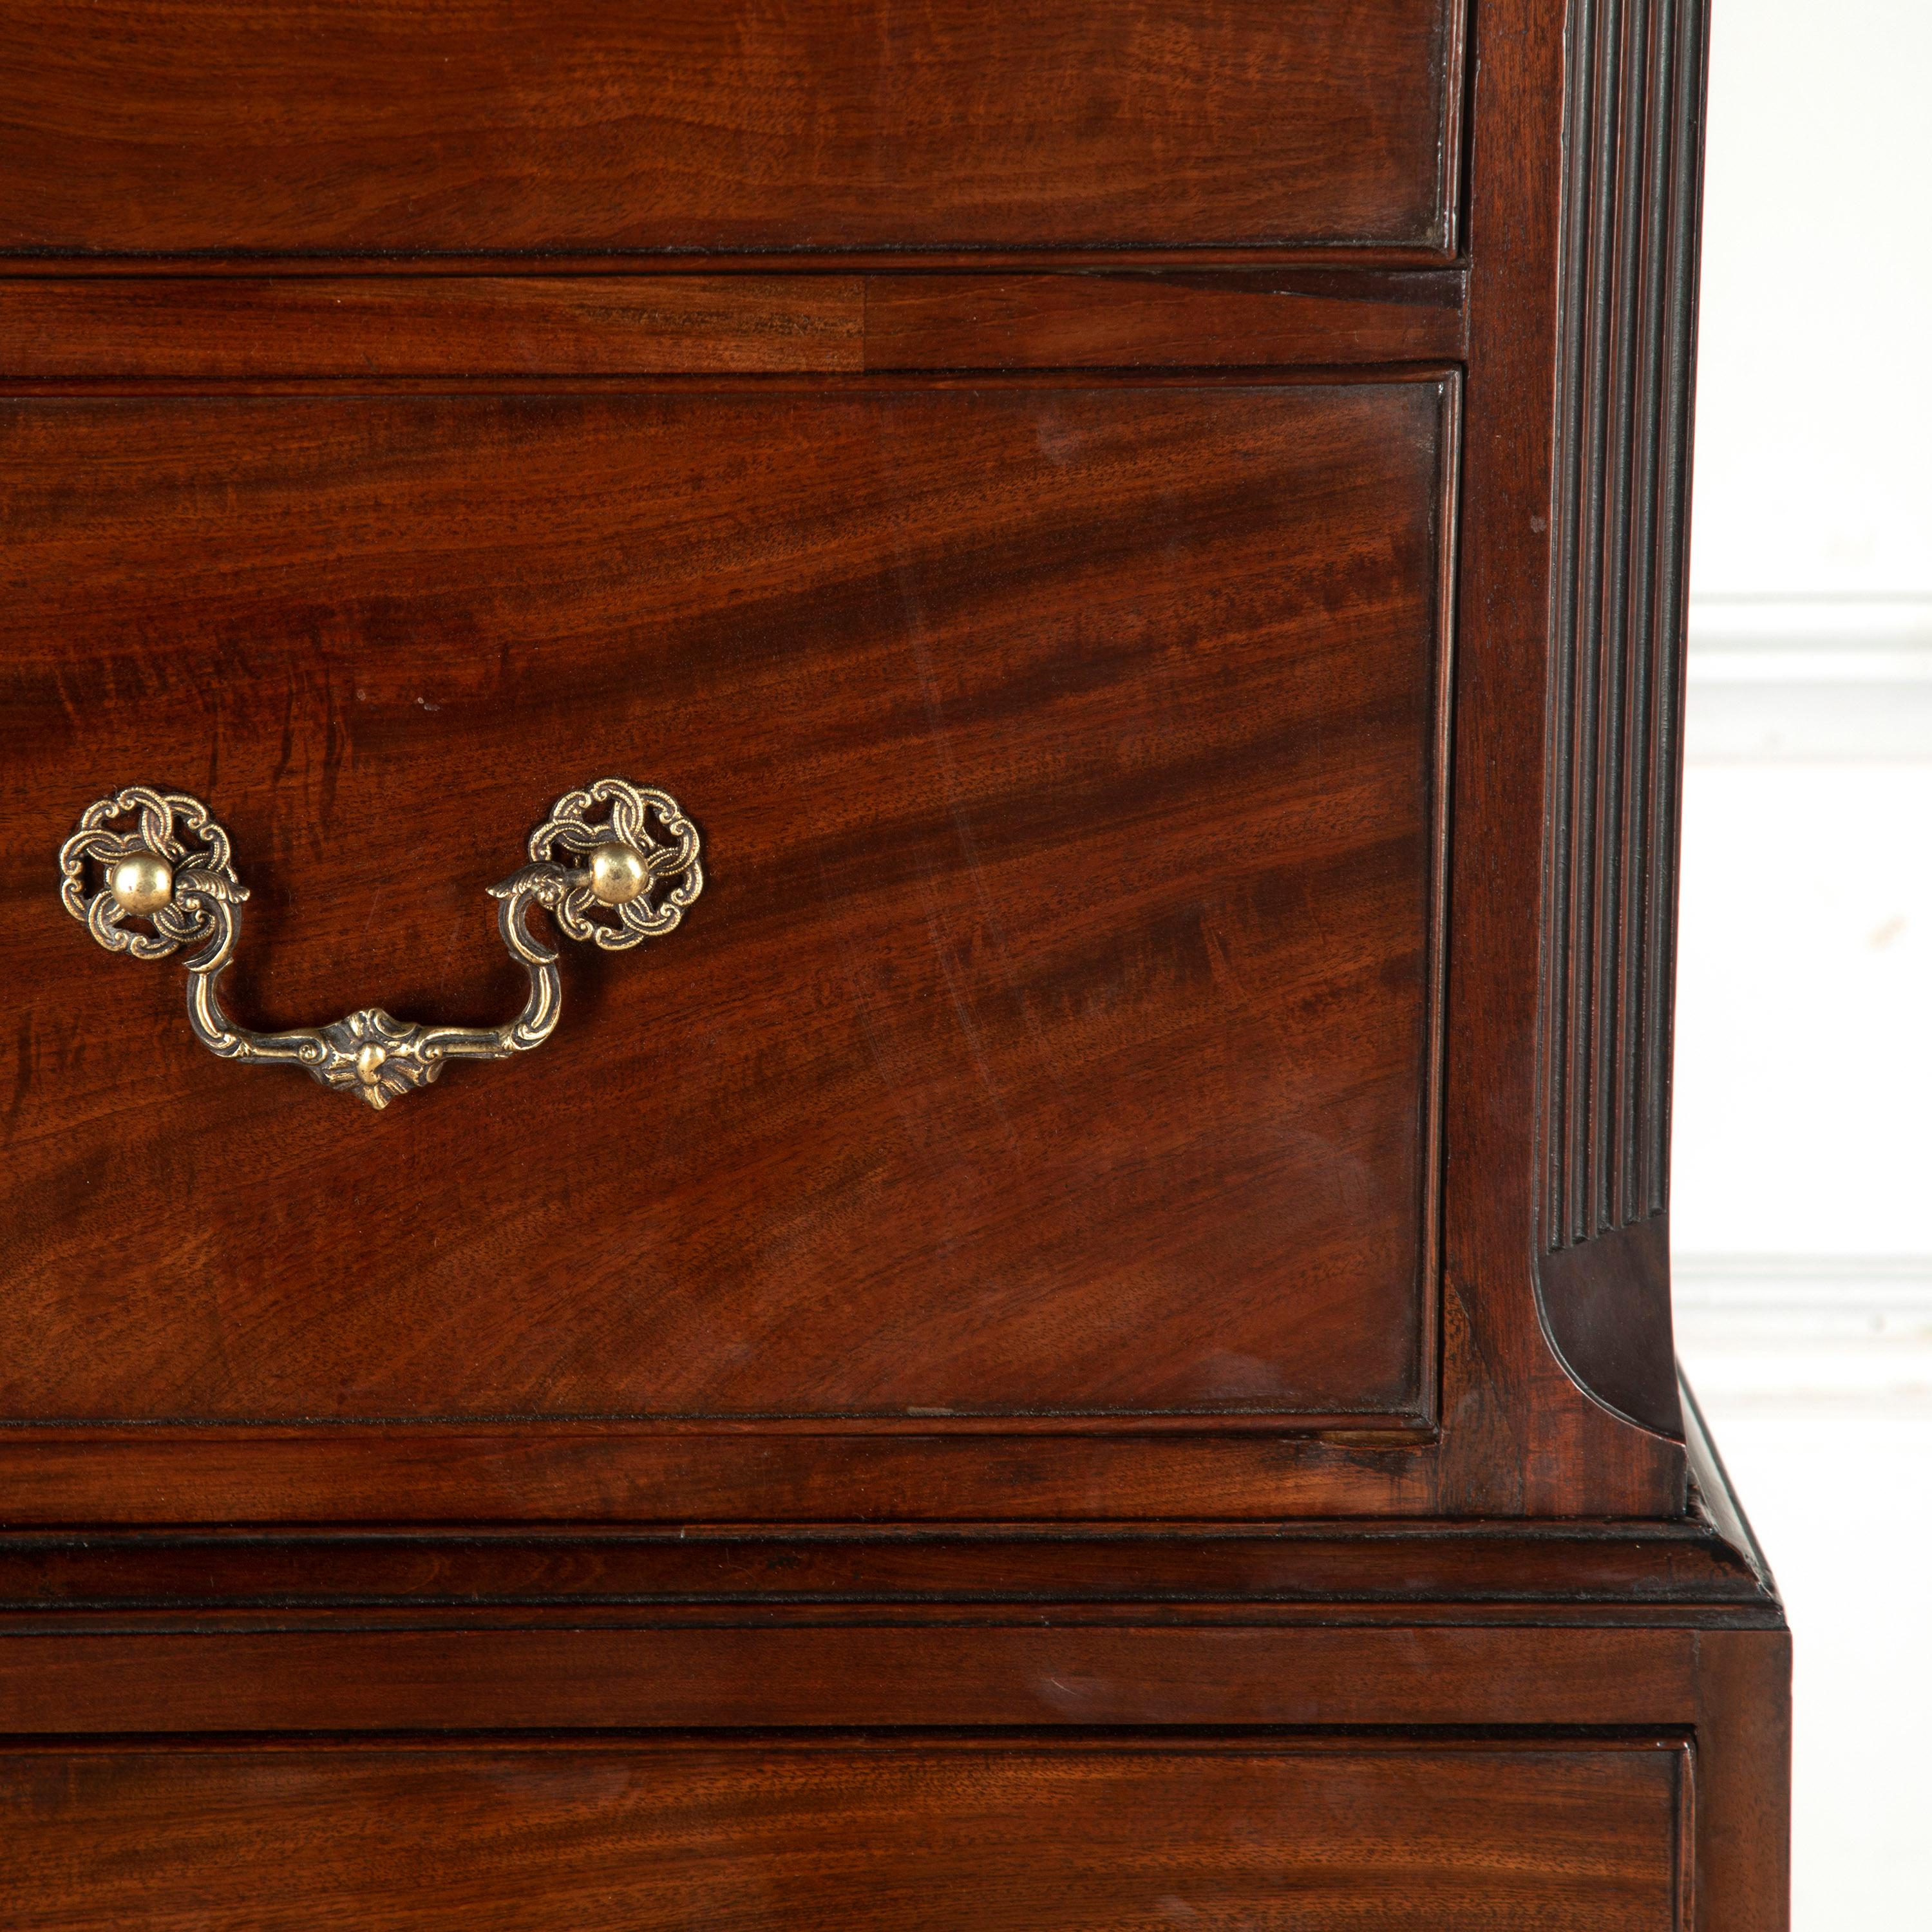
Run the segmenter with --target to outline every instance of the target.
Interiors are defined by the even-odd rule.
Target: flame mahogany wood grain
[[[1780,1932],[1787,1922],[1790,1648],[1773,1583],[1695,1414],[1665,1386],[1664,1173],[1676,589],[1681,588],[1703,0],[1076,0],[1042,9],[810,0],[785,7],[113,0],[12,9],[0,28],[0,424],[7,434],[0,895],[14,966],[0,1352],[0,1917],[27,1925],[208,1928],[617,1924],[1597,1928]],[[206,792],[255,889],[236,998],[256,1022],[326,1018],[364,1002],[488,1021],[518,998],[481,896],[556,791],[606,768],[668,784],[706,832],[712,886],[673,941],[625,959],[568,958],[564,1028],[526,1064],[466,1069],[376,1118],[287,1075],[217,1064],[188,1040],[177,969],[102,956],[55,905],[50,854],[82,802],[134,775]]]
[[[1349,1928],[1349,1932],[1543,1932],[1552,1924],[1587,1923],[1594,1932],[1672,1932],[1688,1765],[1681,1742],[1638,1739],[1615,1746],[1390,1745],[1342,1752],[1331,1744],[1132,1739],[1056,1742],[929,1740],[666,1744],[401,1744],[0,1752],[0,1802],[17,1820],[0,1880],[0,1913],[44,1932],[113,1924],[136,1932],[296,1932],[376,1924],[410,1932],[468,1927],[634,1932],[703,1924],[780,1932],[847,1931],[861,1898],[863,1924],[887,1932],[1106,1932],[1169,1924]],[[74,1843],[89,1846],[82,1871],[71,1868]]]
[[[321,8],[248,0],[108,0],[87,8],[12,7],[0,32],[0,248],[22,254],[347,254],[1090,248],[1096,246],[1385,248],[1426,260],[1448,252],[1460,155],[1462,0],[1072,0],[988,16],[976,0],[808,0],[782,7],[694,0],[620,8],[596,0],[488,0],[458,9],[350,0]]]
[[[72,1420],[880,1416],[932,1430],[949,1414],[1420,1421],[1429,1406],[1435,862],[1443,652],[1440,592],[1452,387],[1426,380],[1357,384],[566,398],[18,402],[0,420],[13,495],[0,674],[21,740],[2,879],[26,974],[10,1210],[40,1232],[7,1252],[0,1390],[13,1417]],[[376,1002],[407,1016],[484,1022],[517,1003],[483,893],[556,794],[608,770],[667,787],[705,834],[707,890],[674,937],[618,959],[569,950],[564,1027],[543,1051],[502,1067],[462,1068],[375,1118],[291,1074],[216,1060],[177,1022],[180,970],[100,953],[46,890],[50,856],[88,796],[152,779],[209,801],[255,893],[231,1002],[273,1024],[310,1023]]]
[[[1189,1441],[1144,1432],[1079,1441],[1030,1430],[1004,1442],[968,1440],[957,1421],[938,1440],[903,1417],[890,1443],[852,1436],[789,1436],[782,1453],[751,1435],[640,1436],[615,1424],[539,1438],[491,1425],[450,1435],[292,1429],[254,1439],[199,1421],[182,1432],[7,1432],[0,1459],[17,1521],[324,1520],[379,1510],[398,1520],[722,1517],[1011,1514],[1017,1507],[1055,1516],[1375,1514],[1675,1515],[1683,1506],[1686,1470],[1682,1445],[1616,1420],[1576,1387],[1543,1338],[1525,1244],[1533,1238],[1536,1202],[1517,1185],[1538,1160],[1538,1094],[1530,1072],[1539,994],[1538,949],[1525,940],[1540,890],[1544,699],[1548,688],[1553,310],[1548,268],[1557,247],[1563,36],[1555,16],[1510,0],[1490,16],[1469,170],[1468,436],[1456,566],[1463,615],[1455,692],[1454,916],[1448,933],[1456,1022],[1448,1036],[1440,1404],[1431,1414],[1376,1437],[1337,1438],[1338,1417],[1302,1411],[1306,1435]],[[1094,320],[1142,311],[1107,352],[1180,353],[1162,309],[1172,297],[1200,318],[1222,297],[1190,275],[1186,297],[1126,278],[1130,295],[1069,298],[1037,353],[1074,354]],[[1253,322],[1228,318],[1189,338],[1220,355],[1288,352]],[[409,896],[388,860],[361,873],[365,929]],[[307,902],[258,902],[253,932],[318,909]],[[331,692],[295,676],[286,712],[298,722]],[[982,353],[1036,352],[1008,334],[996,309]],[[322,728],[340,748],[358,722],[354,706]],[[1347,302],[1343,278],[1307,312],[1333,316]],[[977,298],[964,298],[936,313],[953,334]],[[314,1309],[305,1345],[328,1348],[326,1312]],[[384,1202],[363,1189],[352,1211],[380,1221]],[[314,612],[323,650],[334,648],[326,598]],[[1369,275],[1364,298],[1388,306],[1388,279]],[[461,380],[352,378],[366,388]],[[446,918],[444,958],[468,956]],[[970,380],[938,373],[921,379],[934,392]],[[61,694],[82,719],[93,700],[79,690]],[[345,606],[351,626],[364,622],[364,592]],[[757,376],[711,378],[762,395]],[[315,804],[334,796],[326,758]]]

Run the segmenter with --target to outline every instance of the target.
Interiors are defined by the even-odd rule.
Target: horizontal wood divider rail
[[[1337,364],[1453,362],[1464,354],[1463,274],[1448,271],[1404,274],[1006,275],[878,277],[866,284],[866,357],[868,368],[1250,366],[1281,363]]]
[[[1676,1523],[1358,1523],[1246,1530],[1177,1525],[1136,1534],[1097,1525],[1050,1532],[1002,1526],[868,1532],[847,1526],[760,1532],[699,1526],[656,1531],[553,1530],[78,1531],[0,1533],[0,1608],[17,1612],[163,1606],[550,1604],[571,1616],[599,1606],[759,1604],[790,1609],[848,1604],[1126,1606],[1164,1602],[1244,1606],[1372,1602],[1392,1605],[1606,1603],[1775,1606],[1748,1560],[1703,1519]]]
[[[1462,272],[1450,271],[966,274],[80,279],[0,280],[0,380],[369,379],[839,373],[934,370],[1350,366],[1456,362],[1465,350]]]
[[[1346,1448],[1299,1436],[1025,1436],[760,1434],[548,1424],[539,1428],[427,1425],[390,1428],[37,1428],[0,1431],[0,1483],[7,1526],[390,1521],[444,1522],[824,1522],[861,1490],[879,1520],[1092,1519],[1099,1498],[1126,1517],[1259,1519],[1426,1515],[1432,1502],[1432,1466],[1416,1450]]]
[[[0,1636],[0,1734],[458,1728],[582,1730],[811,1726],[1357,1725],[1520,1726],[1695,1724],[1702,1646],[1782,1644],[1780,1633],[1544,1628],[1052,1628],[1012,1624],[974,1627],[689,1628],[129,1631]]]
[[[605,276],[728,278],[802,274],[862,275],[958,272],[972,274],[1262,271],[1336,272],[1462,270],[1467,257],[1447,246],[1350,244],[1197,244],[1145,247],[1082,243],[1038,248],[808,248],[722,254],[716,250],[466,250],[424,253],[152,252],[140,254],[0,254],[0,286],[20,281],[194,279],[468,278]]]
[[[863,286],[856,277],[496,278],[412,282],[358,278],[22,282],[0,287],[0,372],[15,376],[189,376],[230,380],[288,375],[334,377],[563,374],[856,372],[863,365]]]

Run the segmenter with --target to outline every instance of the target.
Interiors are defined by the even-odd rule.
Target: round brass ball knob
[[[152,853],[140,850],[118,860],[111,868],[108,887],[115,902],[124,911],[136,914],[152,914],[166,905],[172,898],[173,883],[172,869],[166,861]]]
[[[596,848],[589,856],[590,890],[598,902],[609,906],[620,906],[636,899],[649,884],[649,872],[643,854],[634,848],[620,842],[609,842]]]

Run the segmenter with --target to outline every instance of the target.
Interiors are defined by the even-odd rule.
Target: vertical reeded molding
[[[1580,1384],[1621,1415],[1672,1436],[1682,1430],[1671,1347],[1666,1225],[1690,463],[1707,0],[1574,0],[1569,28],[1556,442],[1542,1101],[1541,1286],[1550,1338]]]

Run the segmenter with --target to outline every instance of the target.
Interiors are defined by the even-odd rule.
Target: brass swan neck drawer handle
[[[224,1059],[302,1066],[321,1084],[363,1098],[373,1108],[436,1080],[449,1060],[503,1059],[541,1045],[556,1027],[562,999],[557,952],[530,934],[525,917],[532,903],[543,904],[567,937],[617,951],[672,932],[704,886],[698,832],[668,793],[608,777],[562,796],[528,840],[529,862],[490,888],[505,946],[527,970],[530,992],[521,1013],[494,1029],[414,1024],[369,1007],[327,1026],[263,1034],[237,1024],[220,1008],[218,985],[238,941],[242,905],[249,895],[232,864],[230,838],[200,801],[184,794],[135,785],[89,805],[59,853],[62,902],[104,948],[142,958],[164,958],[182,946],[200,946],[187,960],[188,1022],[200,1043]]]

